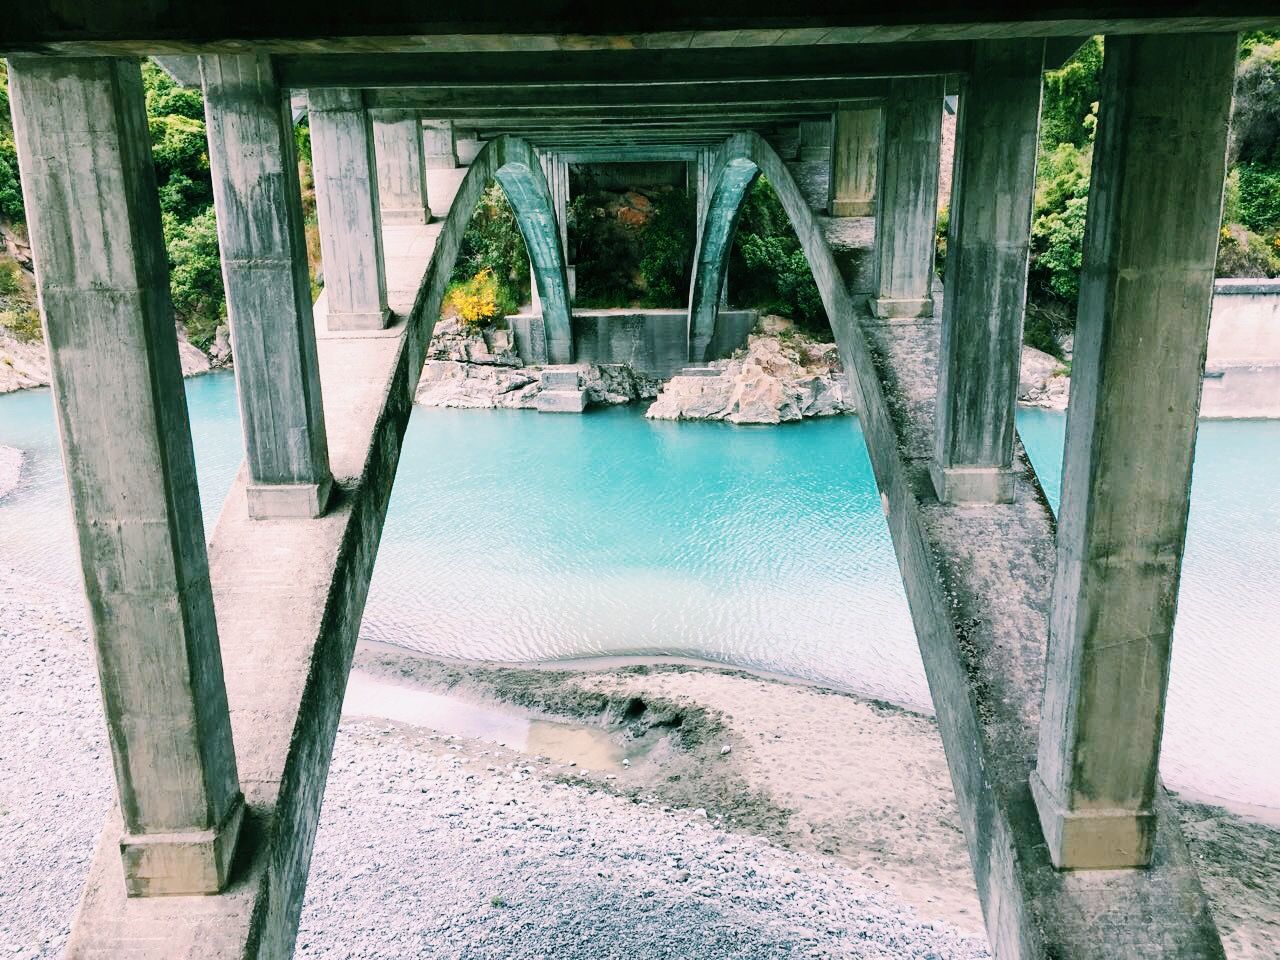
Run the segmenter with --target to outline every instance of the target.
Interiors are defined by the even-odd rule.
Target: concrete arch
[[[726,265],[745,194],[762,173],[771,183],[797,235],[812,272],[847,371],[853,371],[853,305],[843,279],[808,204],[782,159],[758,134],[746,132],[730,136],[719,149],[710,179],[709,200],[696,252],[689,304],[689,361],[703,363],[714,337]]]
[[[549,363],[571,363],[573,358],[567,273],[559,230],[548,184],[536,153],[529,143],[517,137],[503,136],[490,141],[473,160],[458,190],[437,240],[437,249],[432,261],[433,278],[427,287],[437,303],[428,304],[430,323],[438,316],[445,287],[455,264],[463,233],[484,191],[492,179],[499,183],[512,206],[532,264],[533,276],[541,299]]]

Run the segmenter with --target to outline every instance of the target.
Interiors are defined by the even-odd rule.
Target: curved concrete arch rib
[[[457,257],[463,233],[489,182],[496,179],[512,206],[529,255],[542,306],[547,345],[547,358],[550,363],[572,363],[572,344],[567,274],[559,231],[549,189],[540,163],[531,145],[517,137],[503,136],[490,141],[474,159],[459,188],[439,236],[431,267],[433,276],[423,289],[434,303],[428,302],[423,316],[433,323],[439,312],[445,289]]]
[[[697,247],[689,303],[689,361],[704,363],[714,338],[724,273],[745,194],[758,177],[763,174],[773,187],[797,235],[816,282],[847,371],[852,369],[853,305],[844,282],[808,204],[783,161],[766,141],[755,133],[738,133],[727,139],[718,152],[710,180],[709,201]]]

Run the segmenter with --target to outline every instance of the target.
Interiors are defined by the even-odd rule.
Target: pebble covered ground
[[[564,767],[477,741],[446,737],[381,721],[344,720],[337,740],[296,952],[307,958],[521,958],[623,958],[924,958],[964,960],[987,956],[985,944],[942,923],[929,923],[886,891],[870,889],[848,869],[813,855],[783,851],[762,839],[719,828],[698,811],[675,810],[618,797]],[[55,958],[63,946],[99,827],[112,797],[110,762],[81,602],[40,597],[40,588],[0,568],[0,670],[6,678],[0,713],[0,869],[7,880],[0,895],[0,958]]]

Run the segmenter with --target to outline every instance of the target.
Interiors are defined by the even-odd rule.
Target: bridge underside
[[[915,3],[890,24],[864,3],[709,19],[661,3],[641,29],[623,13],[591,13],[572,30],[553,13],[516,28],[484,9],[462,24],[439,12],[376,2],[318,20],[293,5],[175,4],[183,18],[114,0],[58,19],[29,4],[7,23],[17,136],[70,481],[122,804],[105,825],[69,946],[70,957],[286,957],[291,955],[340,707],[415,386],[466,224],[487,183],[496,177],[516,202],[542,289],[550,357],[568,360],[564,222],[569,162],[682,159],[698,192],[700,253],[690,298],[690,349],[716,313],[726,250],[745,188],[761,172],[774,186],[808,258],[854,390],[918,635],[995,956],[1002,958],[1221,958],[1222,946],[1156,770],[1210,296],[1237,29],[1273,24],[1264,15],[1213,19],[1175,3],[1157,19],[1119,4],[1106,22],[1079,22],[1074,8],[992,13],[961,23],[949,4]],[[205,551],[180,381],[137,67],[118,54],[165,54],[204,79],[220,235],[247,458]],[[1086,249],[1060,528],[1013,429],[1042,71],[1095,31],[1109,36]],[[304,90],[309,100],[326,286],[314,308],[307,295],[289,96]],[[960,97],[946,291],[934,281],[933,254],[943,96]],[[830,165],[825,196],[805,196],[792,173],[801,161]],[[114,345],[105,360],[63,364],[87,339]],[[138,618],[155,603],[182,613],[179,631]],[[102,420],[97,398],[119,391],[130,417]],[[874,213],[875,244],[849,244],[869,223],[825,213]]]

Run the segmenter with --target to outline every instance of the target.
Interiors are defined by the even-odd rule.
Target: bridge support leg
[[[1236,49],[1234,34],[1108,36],[1084,253],[1045,686],[1037,767],[1030,780],[1049,852],[1058,868],[1135,868],[1150,864],[1156,824],[1153,808],[1174,619],[1184,540],[1220,215]]]
[[[316,197],[327,308],[327,325],[330,330],[363,330],[384,328],[389,322],[378,187],[371,122],[358,89],[315,89],[308,92]]]
[[[425,175],[428,200],[433,216],[442,219],[447,216],[465,173],[465,168],[459,168],[453,124],[447,120],[425,120],[422,124]]]
[[[382,222],[389,224],[425,224],[431,221],[425,174],[424,146],[420,123],[414,110],[381,109],[370,111],[377,169],[377,178]]]
[[[925,317],[933,315],[932,284],[933,280],[943,88],[942,77],[894,78],[883,111],[883,123],[878,174],[879,201],[877,207],[873,294],[869,304],[874,315],[882,319]]]
[[[835,112],[831,165],[829,210],[832,217],[851,217],[872,216],[875,211],[876,186],[881,120],[880,106],[867,106],[850,103],[843,105]]]
[[[933,479],[938,498],[945,502],[1008,502],[1013,498],[1012,457],[1035,177],[1044,42],[1033,41],[984,41],[976,43],[973,67],[961,94],[942,324]]]
[[[277,85],[268,59],[253,55],[201,57],[222,268],[235,350],[235,369],[251,482],[246,493],[251,517],[316,517],[323,513],[332,485],[317,361],[314,324],[292,119],[286,94]]]
[[[799,160],[806,162],[821,162],[829,160],[832,142],[832,122],[828,120],[802,121],[799,125]]]
[[[130,896],[216,893],[224,887],[244,813],[229,720],[187,410],[179,359],[139,63],[124,59],[14,58],[10,63],[15,125],[61,435],[124,828],[120,843],[126,890]]]

